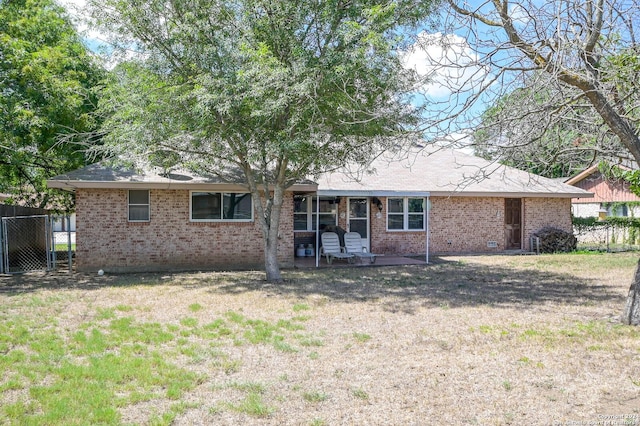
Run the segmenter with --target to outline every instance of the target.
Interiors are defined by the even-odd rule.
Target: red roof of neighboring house
[[[640,201],[640,197],[631,192],[629,182],[620,178],[608,178],[600,172],[599,167],[596,165],[586,169],[575,176],[566,180],[566,183],[593,193],[595,198],[589,199],[573,199],[572,203],[599,203],[622,202],[633,202]],[[620,167],[626,170],[628,168]]]

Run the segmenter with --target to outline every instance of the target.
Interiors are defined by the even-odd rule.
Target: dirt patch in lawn
[[[0,277],[0,302],[3,318],[55,319],[54,329],[62,341],[72,342],[79,330],[100,330],[108,336],[115,322],[127,318],[133,326],[154,324],[169,335],[159,343],[141,341],[173,365],[198,377],[189,388],[174,396],[152,389],[157,397],[130,399],[116,406],[118,422],[130,424],[169,423],[180,425],[205,424],[289,424],[293,425],[354,424],[582,424],[615,420],[622,424],[640,424],[640,329],[618,324],[636,260],[633,255],[484,256],[438,258],[432,265],[284,271],[285,283],[265,283],[261,272],[105,275],[101,277],[79,274],[57,273]],[[27,404],[35,399],[26,388],[4,390],[0,381],[0,405],[22,399]],[[108,349],[122,352],[125,344]],[[0,419],[16,420],[6,413]],[[119,387],[117,395],[129,395]]]

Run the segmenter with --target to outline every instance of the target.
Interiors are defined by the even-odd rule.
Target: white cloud
[[[80,34],[87,42],[90,46],[97,46],[106,44],[107,36],[89,25],[89,14],[87,10],[87,4],[86,0],[57,0],[58,4],[65,8],[71,17],[76,28]]]
[[[415,42],[403,56],[403,62],[406,67],[414,70],[426,81],[420,89],[423,94],[432,98],[443,98],[464,90],[468,90],[479,83],[486,75],[484,69],[478,64],[476,55],[469,46],[466,40],[458,35],[437,33],[433,34],[422,32],[418,36]]]

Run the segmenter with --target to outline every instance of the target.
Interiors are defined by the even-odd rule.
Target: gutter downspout
[[[430,235],[429,228],[430,222],[429,224],[430,210],[431,210],[430,205],[430,199],[427,195],[426,202],[426,208],[427,212],[426,217],[426,250],[425,259],[427,264],[429,264],[429,245]]]

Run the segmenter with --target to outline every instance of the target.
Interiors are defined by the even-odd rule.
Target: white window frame
[[[424,232],[426,228],[426,219],[427,203],[425,197],[387,197],[387,220],[386,227],[388,232]],[[402,215],[403,219],[403,229],[389,229],[389,215],[394,216],[398,216]],[[420,199],[423,203],[423,212],[419,213],[415,212],[409,212],[409,199]],[[389,200],[396,200],[401,198],[403,201],[403,209],[402,213],[396,212],[390,212],[389,205]],[[422,224],[422,228],[415,228],[409,229],[409,217],[421,215],[423,216]]]
[[[294,221],[293,225],[294,229],[294,232],[312,232],[312,223],[313,215],[311,211],[313,205],[312,202],[313,196],[306,197],[306,212],[296,212],[295,203],[295,198],[299,196],[295,195],[293,197],[294,202],[293,215]],[[304,216],[306,220],[306,229],[295,229],[296,220],[295,219],[299,217],[303,217]]]
[[[249,192],[231,191],[218,191],[196,190],[191,190],[189,196],[189,216],[190,222],[196,222],[200,223],[205,222],[213,222],[236,223],[249,223],[254,221],[254,215],[255,215],[253,202],[253,198]],[[221,205],[220,206],[220,215],[221,219],[193,219],[193,194],[195,193],[220,194]],[[229,194],[248,194],[251,204],[251,218],[247,219],[224,219],[224,213],[223,209],[224,205],[224,196]]]
[[[603,208],[607,210],[607,217],[629,217],[631,208],[628,203],[613,203],[609,202],[600,204],[601,209]]]
[[[306,201],[307,205],[307,212],[301,212],[295,213],[295,207],[293,213],[294,217],[299,216],[306,215],[306,221],[307,225],[306,229],[295,229],[295,219],[294,222],[294,232],[317,232],[313,228],[316,223],[316,211],[313,207],[313,200],[317,200],[319,198],[316,196],[308,196]],[[333,214],[335,217],[335,226],[338,222],[338,204],[339,203],[335,202],[335,213],[330,212],[326,212],[320,211],[320,215],[326,215]],[[319,197],[323,201],[328,199],[332,197]]]
[[[128,222],[150,222],[151,218],[150,211],[150,190],[140,189],[129,189],[127,192],[127,216]],[[136,206],[138,207],[143,206],[147,206],[147,219],[141,219],[139,220],[131,219],[131,206]],[[143,204],[139,203],[131,203],[131,191],[147,191],[147,203]]]

